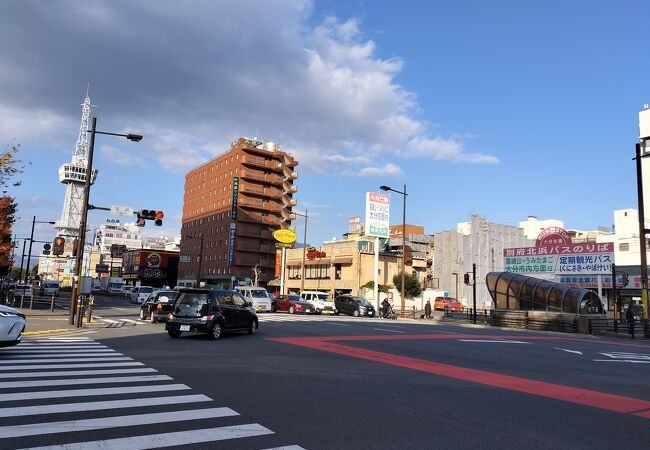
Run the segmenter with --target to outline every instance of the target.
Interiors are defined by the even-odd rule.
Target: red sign
[[[315,250],[311,250],[306,252],[306,255],[308,259],[312,260],[316,258],[322,258],[326,257],[326,253],[321,251]]]
[[[373,193],[369,192],[369,201],[372,202],[376,202],[380,203],[389,204],[390,202],[390,198],[388,195],[384,194]]]
[[[566,245],[571,244],[571,239],[567,232],[563,228],[559,227],[549,227],[542,230],[538,236],[536,242],[536,247],[545,247],[559,245]]]

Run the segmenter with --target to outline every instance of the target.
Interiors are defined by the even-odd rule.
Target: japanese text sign
[[[366,197],[365,235],[385,238],[389,238],[389,220],[390,198],[387,194],[367,192]]]

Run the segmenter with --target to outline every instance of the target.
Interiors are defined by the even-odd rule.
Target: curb
[[[35,331],[23,332],[22,335],[25,336],[29,336],[45,334],[56,333],[60,333],[72,331],[73,331],[77,330],[73,328],[67,328],[65,329],[57,329],[49,330]]]

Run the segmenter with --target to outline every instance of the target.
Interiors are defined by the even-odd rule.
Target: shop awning
[[[353,262],[353,258],[351,257],[336,257],[332,259],[332,264],[340,264],[351,265]]]
[[[315,260],[306,260],[305,263],[306,266],[315,265],[329,265],[330,263],[330,259],[319,259]]]

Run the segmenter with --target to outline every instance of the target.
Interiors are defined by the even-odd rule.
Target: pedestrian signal
[[[464,284],[466,285],[470,285],[470,277],[469,273],[465,273],[464,276]]]

